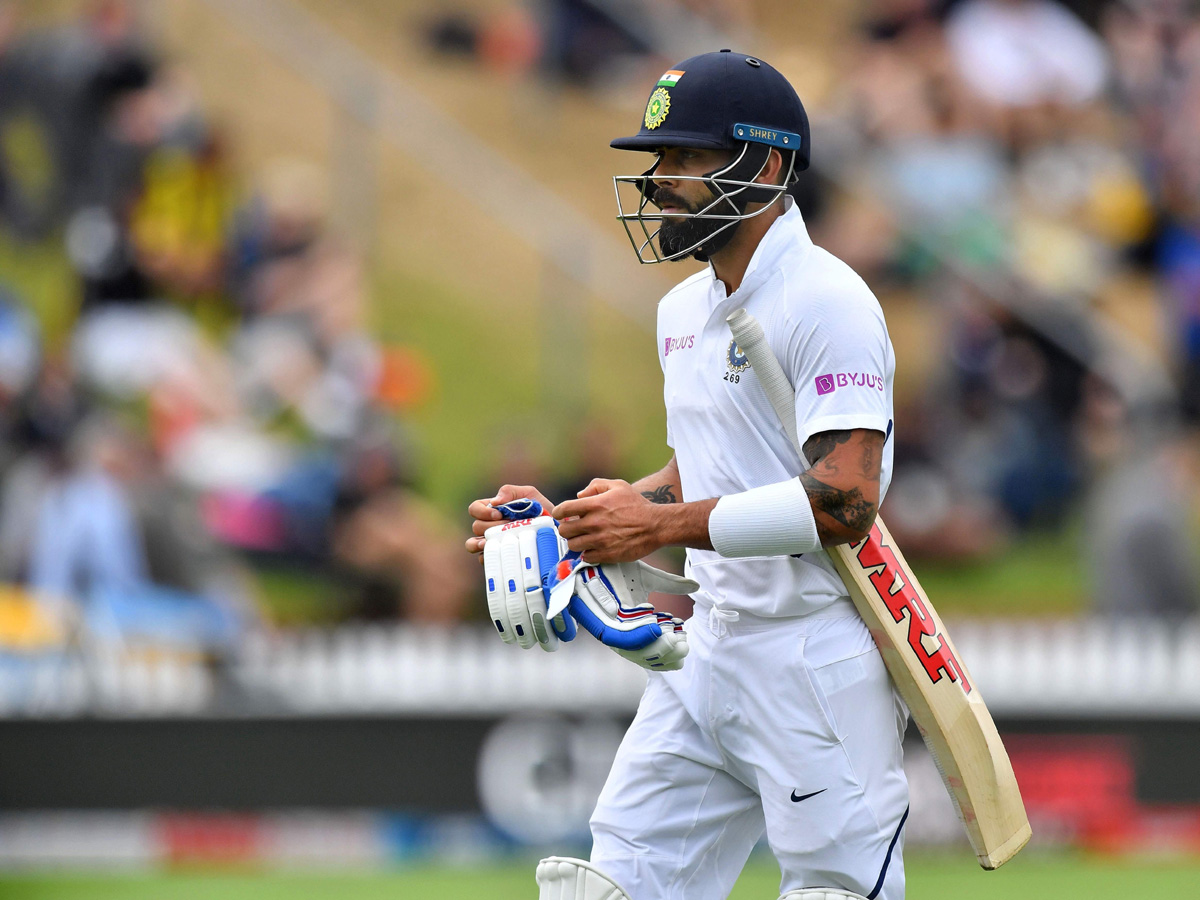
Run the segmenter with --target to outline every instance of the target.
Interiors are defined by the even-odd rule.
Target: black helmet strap
[[[703,176],[713,195],[729,206],[729,210],[718,208],[717,212],[732,212],[743,216],[749,203],[766,203],[777,196],[778,191],[768,188],[743,187],[735,182],[752,182],[761,174],[769,158],[771,147],[762,143],[747,142],[732,162]],[[725,187],[720,182],[734,182]]]
[[[772,146],[754,142],[746,142],[732,162],[705,175],[705,181],[718,201],[711,210],[715,212],[744,216],[748,205],[752,203],[768,203],[778,198],[780,193],[778,188],[747,187],[735,182],[752,182],[761,174],[767,163]],[[699,261],[706,262],[729,243],[741,222],[720,230],[691,255]],[[794,162],[795,151],[791,151]]]
[[[755,142],[741,142],[741,146],[733,160],[699,177],[709,188],[715,199],[705,209],[705,214],[744,217],[749,203],[769,203],[778,199],[781,193],[779,187],[759,187],[747,186],[761,174],[769,158],[771,146]],[[690,255],[699,261],[706,262],[729,243],[741,222],[736,220],[730,220],[721,226]],[[657,161],[637,179],[643,204],[655,202],[656,187],[653,178],[661,160]],[[795,167],[796,152],[780,150],[781,154],[790,153],[790,158],[783,157],[789,169],[785,181],[790,184],[796,177]]]

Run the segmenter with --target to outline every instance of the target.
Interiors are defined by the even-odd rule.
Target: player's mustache
[[[652,202],[661,209],[668,206],[684,209],[691,213],[696,211],[690,204],[678,195],[660,188],[653,195]]]

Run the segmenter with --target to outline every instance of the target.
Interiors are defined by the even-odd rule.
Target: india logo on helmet
[[[652,93],[647,104],[644,121],[646,128],[652,130],[660,126],[665,120],[670,109],[670,95],[666,88],[658,87]]]

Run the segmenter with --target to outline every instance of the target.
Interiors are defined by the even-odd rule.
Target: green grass
[[[600,474],[639,476],[662,467],[668,460],[660,374],[654,350],[654,335],[599,305],[570,313],[539,309],[536,304],[513,305],[491,304],[465,296],[444,284],[434,284],[391,269],[379,276],[374,288],[373,332],[385,342],[407,345],[425,358],[432,370],[434,386],[430,396],[410,415],[408,424],[417,447],[421,485],[430,498],[457,517],[470,490],[493,484],[498,453],[508,439],[516,437],[530,445],[554,477],[570,470],[569,434],[592,414],[614,423],[621,435],[625,472]]]
[[[382,341],[409,346],[429,362],[433,376],[432,392],[412,414],[410,423],[418,452],[417,466],[424,489],[446,509],[459,503],[462,492],[479,479],[502,436],[515,428],[527,429],[536,443],[542,436],[534,426],[538,404],[538,372],[537,335],[527,310],[501,309],[463,297],[447,287],[389,271],[375,288],[374,332]],[[530,354],[511,349],[529,346]]]
[[[372,874],[201,872],[182,871],[168,874],[0,877],[0,898],[37,900],[277,900],[483,900],[532,900],[536,896],[530,863],[461,868],[422,866]],[[1069,855],[1027,853],[996,873],[982,872],[965,853],[951,856],[913,854],[908,861],[908,899],[913,900],[1061,900],[1080,897],[1089,900],[1191,900],[1200,894],[1200,860],[1111,860]],[[730,900],[768,900],[777,896],[778,871],[770,861],[758,860],[749,865]]]
[[[922,585],[940,613],[993,617],[1021,615],[1045,616],[1074,614],[1086,609],[1088,601],[1084,568],[1080,555],[1079,528],[1069,527],[1060,531],[1032,533],[1018,540],[997,559],[964,565],[910,559]]]
[[[277,626],[302,626],[323,624],[340,621],[346,615],[342,602],[345,593],[344,588],[328,573],[309,567],[288,567],[281,565],[259,564],[254,570],[259,600],[270,621]]]

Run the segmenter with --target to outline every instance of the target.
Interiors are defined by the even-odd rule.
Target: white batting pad
[[[536,879],[539,889],[539,900],[632,900],[609,876],[587,862],[573,858],[549,857],[540,861],[537,868]]]
[[[827,888],[812,888],[792,891],[781,896],[778,900],[866,900],[861,895],[837,889]]]

